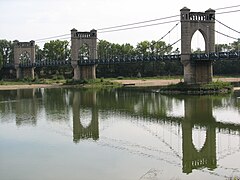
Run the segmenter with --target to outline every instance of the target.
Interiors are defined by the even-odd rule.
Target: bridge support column
[[[75,80],[79,80],[94,79],[96,78],[96,65],[83,66],[75,65],[76,66],[72,66],[74,71],[74,75],[73,79]]]
[[[34,79],[35,75],[34,77],[34,68],[22,68],[18,67],[16,68],[15,66],[16,72],[16,78],[18,79],[22,79],[27,78]]]
[[[191,59],[191,44],[192,38],[195,32],[198,31],[202,34],[205,41],[205,53],[207,54],[215,51],[215,36],[214,32],[215,28],[215,11],[211,9],[204,12],[190,12],[190,9],[185,7],[180,10],[181,24],[181,62],[184,67],[184,82],[188,84],[199,84],[208,83],[212,81],[213,75],[212,65],[212,61],[208,60],[197,60]]]
[[[213,77],[212,62],[210,61],[201,61],[195,62],[190,59],[190,55],[181,55],[181,63],[183,64],[184,70],[184,82],[186,82],[188,84],[199,84],[208,83],[212,82]]]
[[[94,60],[97,59],[97,32],[96,30],[92,30],[89,32],[79,32],[75,29],[71,29],[71,44],[72,42],[71,49],[71,63],[74,70],[74,75],[73,79],[75,80],[94,79],[96,78],[96,65],[91,63],[90,64],[90,60]]]
[[[34,63],[35,61],[35,43],[34,41],[26,42],[20,42],[16,40],[14,42],[14,66],[16,70],[16,78],[19,79],[27,78],[34,79],[34,67],[22,67],[22,66]]]

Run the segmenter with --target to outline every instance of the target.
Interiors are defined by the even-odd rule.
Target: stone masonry
[[[14,43],[14,66],[16,70],[16,78],[18,79],[29,78],[33,79],[34,77],[34,68],[21,68],[20,65],[22,62],[21,62],[24,55],[27,55],[27,57],[24,57],[28,59],[28,62],[24,62],[25,63],[34,63],[35,61],[35,41],[25,42],[20,42],[17,40],[15,40]]]
[[[71,32],[71,63],[74,70],[74,80],[93,79],[97,78],[96,77],[96,65],[78,65],[79,55],[80,48],[84,45],[87,45],[89,50],[89,59],[97,59],[97,32],[96,30],[92,30],[89,32],[79,32],[75,29],[72,29]]]
[[[181,26],[181,62],[184,67],[184,81],[188,84],[199,84],[212,82],[213,74],[212,65],[212,61],[191,61],[190,55],[191,53],[191,41],[194,34],[198,29],[202,35],[205,41],[205,53],[215,52],[215,31],[214,33],[215,27],[215,10],[209,9],[204,12],[190,12],[190,9],[185,7],[180,10]]]

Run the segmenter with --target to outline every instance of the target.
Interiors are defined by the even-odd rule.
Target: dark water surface
[[[101,90],[57,89],[36,89],[28,90],[0,91],[0,180],[80,180],[126,180],[189,179],[212,179],[229,179],[233,177],[240,177],[240,92],[224,96],[167,96],[156,93],[127,90]]]

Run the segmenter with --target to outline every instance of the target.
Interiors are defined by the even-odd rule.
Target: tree
[[[203,51],[199,48],[198,48],[194,51],[193,49],[192,52],[194,54],[198,54],[205,53],[205,51]]]
[[[107,59],[111,51],[111,46],[113,45],[109,42],[105,40],[100,40],[98,44],[98,48],[97,46],[98,52],[98,58],[101,59]]]
[[[138,43],[136,48],[136,52],[139,54],[143,55],[144,56],[148,56],[150,54],[151,50],[151,43],[148,41],[143,41],[139,43]]]
[[[36,43],[35,48],[36,61],[43,61],[45,57],[44,58],[44,53],[42,49],[40,49],[40,48]]]
[[[233,42],[232,44],[231,42],[231,50],[234,51],[239,51],[240,49],[240,39],[238,39],[238,40]]]
[[[88,60],[90,55],[89,52],[89,46],[87,44],[83,44],[80,48],[78,54],[78,59],[83,60],[87,58]]]
[[[226,52],[230,51],[232,47],[230,45],[226,44],[215,44],[215,52]]]
[[[70,49],[68,47],[68,41],[54,40],[47,43],[45,43],[44,46],[43,51],[45,59],[51,61],[56,60],[61,61],[65,61],[69,59],[70,57]]]
[[[13,43],[10,41],[4,40],[0,40],[0,68],[4,65],[2,64],[6,64],[13,63]]]
[[[39,49],[36,49],[37,56],[39,56],[40,60],[43,61],[68,61],[70,58],[70,50],[68,41],[54,40],[44,44],[43,50]],[[45,73],[43,74],[47,75],[57,73],[63,74],[64,76],[66,69],[66,67],[56,68],[58,67],[47,67],[43,69]]]
[[[169,44],[168,46],[164,41],[151,41],[150,47],[151,51],[152,54],[159,55],[170,54],[171,50],[172,52],[172,48]]]

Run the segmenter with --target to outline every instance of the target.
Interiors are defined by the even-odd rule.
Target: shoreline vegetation
[[[202,84],[188,85],[185,83],[181,82],[176,84],[172,84],[162,88],[158,91],[162,94],[204,94],[224,94],[231,93],[233,90],[233,84],[232,86],[230,82],[217,81],[206,84]]]
[[[79,88],[126,88],[147,89],[151,89],[155,92],[158,92],[164,94],[208,94],[229,93],[235,90],[240,90],[240,77],[215,77],[212,83],[201,85],[187,85],[183,83],[182,77],[170,77],[160,77],[138,78],[125,78],[121,77],[117,78],[103,78],[91,80],[85,80],[77,81],[61,79],[36,79],[32,80],[28,79],[13,81],[0,81],[0,90],[14,90],[19,89],[42,88],[68,88],[72,87]]]

